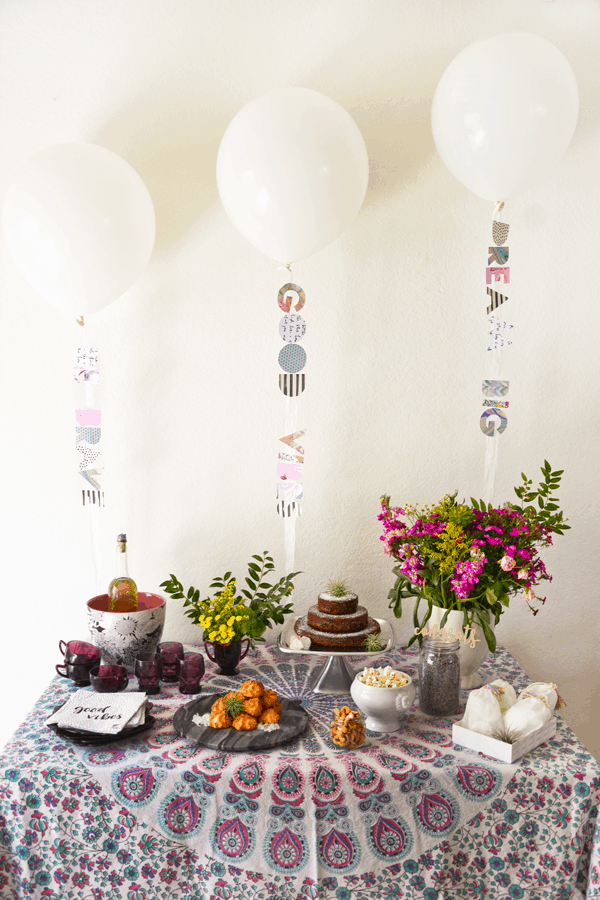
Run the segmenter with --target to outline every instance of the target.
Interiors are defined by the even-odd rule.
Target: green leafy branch
[[[289,603],[282,605],[282,600],[290,596],[294,588],[293,580],[301,572],[292,572],[272,584],[266,579],[275,566],[272,558],[265,550],[262,555],[253,555],[248,565],[248,574],[245,580],[246,586],[236,595],[236,580],[228,570],[222,577],[215,577],[209,588],[216,590],[216,597],[230,587],[237,605],[243,603],[250,614],[245,633],[254,641],[264,642],[263,634],[270,626],[283,624],[285,616],[293,612],[293,605]],[[207,609],[213,602],[210,597],[201,602],[199,590],[190,585],[186,593],[184,588],[175,575],[170,574],[170,578],[161,584],[165,591],[177,599],[184,599],[183,608],[187,608],[186,615],[198,626],[201,617],[207,613]]]
[[[563,517],[563,512],[559,510],[558,497],[552,496],[551,492],[559,489],[561,480],[564,470],[552,471],[549,463],[545,460],[541,471],[544,477],[540,483],[537,490],[532,490],[532,481],[525,474],[521,473],[523,484],[514,488],[515,493],[521,501],[521,507],[514,505],[515,509],[520,509],[526,518],[533,518],[540,522],[552,532],[561,535],[570,528]],[[533,504],[537,501],[537,508]]]

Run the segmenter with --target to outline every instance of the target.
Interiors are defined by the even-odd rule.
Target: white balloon
[[[442,159],[453,175],[474,193],[487,200],[504,200],[519,193],[547,175],[568,147],[576,125],[579,105],[577,84],[573,71],[563,54],[547,40],[534,34],[515,32],[497,35],[474,42],[459,53],[443,73],[434,95],[432,110],[432,127],[435,144]]]
[[[234,225],[253,245],[272,258],[287,263],[306,258],[335,240],[355,218],[363,202],[368,182],[368,156],[362,135],[352,117],[338,103],[318,92],[302,88],[284,88],[271,91],[252,100],[231,121],[222,139],[217,159],[217,185],[225,211]]]
[[[150,195],[140,176],[123,158],[102,147],[88,143],[63,143],[46,148],[29,159],[18,172],[6,194],[3,216],[3,228],[9,252],[21,273],[40,295],[68,315],[80,316],[96,312],[118,298],[135,282],[150,258],[155,238],[155,213]]]

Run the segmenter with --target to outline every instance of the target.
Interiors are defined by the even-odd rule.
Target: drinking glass
[[[201,655],[189,653],[185,655],[184,659],[179,661],[179,689],[181,693],[192,694],[200,693],[201,688],[200,681],[205,672],[205,664],[204,659]]]
[[[158,649],[162,662],[163,668],[162,677],[162,682],[177,682],[179,676],[178,671],[178,660],[184,660],[184,654],[183,645],[178,642],[163,642],[159,644]]]
[[[134,673],[138,679],[139,689],[148,694],[154,694],[160,692],[160,681],[162,677],[163,667],[161,656],[157,653],[144,653],[138,655],[135,660]]]

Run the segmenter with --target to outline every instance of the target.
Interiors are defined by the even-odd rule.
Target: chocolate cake
[[[356,611],[358,604],[358,599],[357,595],[350,593],[340,598],[328,593],[322,593],[318,598],[318,607],[320,611],[324,613],[343,614],[347,614]]]
[[[314,629],[326,632],[343,633],[358,631],[362,629],[367,625],[368,615],[366,608],[362,606],[358,606],[355,612],[341,614],[321,611],[318,605],[314,605],[309,609],[307,617],[307,625]]]
[[[358,605],[358,596],[350,593],[338,598],[328,593],[319,595],[318,604],[311,607],[307,615],[299,618],[293,627],[299,636],[309,637],[312,645],[319,649],[329,648],[333,650],[361,648],[367,636],[380,633],[380,625],[369,616],[366,608]]]

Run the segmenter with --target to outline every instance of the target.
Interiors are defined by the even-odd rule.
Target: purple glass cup
[[[90,684],[90,666],[78,665],[73,665],[66,663],[56,665],[56,671],[61,677],[70,679],[78,686],[86,686]]]
[[[133,671],[138,679],[139,690],[149,694],[154,694],[160,692],[160,684],[163,669],[161,656],[157,653],[145,653],[137,655]]]
[[[90,668],[100,664],[101,654],[100,649],[87,642],[76,640],[72,640],[68,642],[61,640],[59,643],[59,649],[64,658],[66,663],[77,666],[86,666]]]
[[[162,678],[162,682],[177,682],[179,676],[178,669],[178,661],[184,659],[183,645],[178,642],[163,642],[158,645],[158,652],[161,658],[163,667]]]
[[[100,693],[108,693],[122,691],[128,686],[128,675],[127,670],[124,666],[116,665],[101,665],[91,669],[90,674],[90,679],[93,689]]]
[[[179,661],[179,689],[181,693],[191,694],[195,694],[201,691],[200,681],[205,672],[205,663],[203,657],[198,654],[186,654],[184,659]]]

